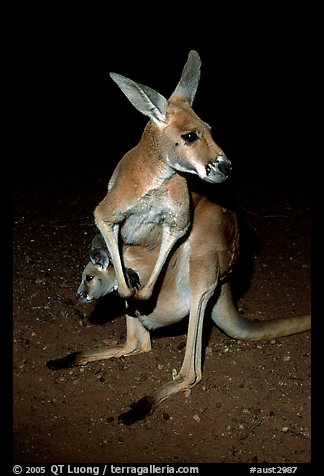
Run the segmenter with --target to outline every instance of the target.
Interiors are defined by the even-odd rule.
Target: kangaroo
[[[191,205],[187,182],[184,174],[194,174],[209,183],[220,183],[226,180],[231,169],[231,164],[221,149],[213,140],[209,126],[198,117],[191,108],[199,82],[201,61],[198,53],[192,49],[189,54],[179,82],[168,100],[155,90],[115,73],[110,73],[111,77],[137,110],[149,117],[140,142],[120,160],[109,181],[107,194],[94,210],[95,222],[105,240],[116,274],[118,294],[126,299],[134,295],[138,299],[149,299],[159,275],[175,243],[187,233],[191,224]],[[144,286],[137,290],[128,285],[124,270],[123,258],[120,254],[120,242],[130,245],[151,246],[159,243],[160,247],[151,275]]]
[[[150,415],[162,401],[179,392],[191,388],[202,380],[202,326],[207,313],[207,303],[212,304],[208,309],[215,324],[231,338],[243,340],[256,340],[271,339],[307,331],[312,327],[310,315],[298,317],[277,318],[267,321],[248,320],[240,315],[233,302],[229,277],[238,258],[239,242],[239,233],[236,215],[231,211],[211,201],[207,197],[192,193],[194,208],[192,227],[185,240],[177,243],[170,254],[170,258],[160,277],[151,299],[147,301],[127,300],[126,317],[127,336],[124,344],[113,347],[107,347],[72,353],[60,359],[48,361],[47,366],[53,370],[86,364],[92,361],[101,360],[151,351],[150,330],[178,322],[189,315],[186,349],[181,369],[174,379],[161,386],[148,395],[143,397],[128,411],[119,416],[119,422],[129,425]],[[85,304],[117,290],[118,283],[112,260],[105,249],[105,242],[99,234],[94,239],[91,247],[90,260],[83,271],[82,280],[77,292],[77,299]],[[144,283],[149,279],[155,259],[159,252],[158,245],[152,248],[124,245],[122,250],[126,267],[136,269]],[[133,281],[130,274],[131,285],[136,286],[136,275]]]

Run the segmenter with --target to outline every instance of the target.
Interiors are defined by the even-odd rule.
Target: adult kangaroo
[[[266,321],[249,320],[240,315],[232,300],[230,281],[231,272],[238,256],[239,235],[236,217],[233,212],[211,201],[205,196],[192,194],[194,209],[192,229],[184,241],[177,243],[171,253],[170,258],[160,277],[151,299],[147,301],[129,300],[125,311],[127,331],[127,336],[124,344],[112,347],[105,347],[76,352],[59,359],[48,361],[47,366],[53,370],[81,365],[85,365],[89,362],[151,351],[150,330],[178,322],[189,315],[189,322],[185,355],[181,369],[176,377],[142,398],[127,412],[119,416],[119,422],[129,425],[137,420],[141,420],[153,412],[162,401],[179,392],[191,388],[202,380],[202,331],[204,319],[212,317],[214,323],[230,337],[242,340],[257,340],[270,339],[306,331],[312,326],[310,316],[276,318]],[[86,303],[117,290],[118,284],[113,265],[105,246],[102,236],[98,235],[93,239],[89,262],[85,267],[77,294],[78,301]],[[122,250],[126,266],[136,270],[145,284],[149,278],[155,259],[159,252],[158,246],[150,248],[125,245]]]
[[[150,118],[145,128],[140,142],[121,159],[112,175],[108,185],[108,193],[95,209],[94,215],[96,224],[105,240],[115,271],[118,284],[118,292],[121,297],[127,298],[135,294],[136,299],[148,299],[151,295],[157,279],[175,243],[187,233],[191,223],[191,212],[190,195],[184,174],[195,174],[208,183],[220,183],[226,180],[232,165],[211,136],[210,127],[197,116],[191,108],[199,82],[201,61],[197,51],[190,51],[179,82],[172,95],[168,100],[158,92],[118,74],[111,73],[111,76],[135,108]],[[128,284],[124,269],[123,258],[120,253],[120,243],[132,245],[149,246],[154,245],[158,242],[160,247],[151,276],[143,287],[137,291]]]
[[[100,360],[146,352],[151,349],[150,330],[177,322],[189,315],[186,349],[182,366],[176,377],[142,398],[127,412],[120,416],[120,422],[130,424],[152,413],[161,402],[171,396],[194,386],[202,380],[202,331],[207,309],[216,325],[231,337],[243,340],[269,339],[310,330],[310,316],[274,319],[267,321],[252,321],[242,318],[233,304],[229,278],[238,253],[239,235],[235,213],[208,199],[206,194],[195,193],[182,174],[191,173],[210,183],[221,183],[226,179],[231,167],[224,154],[211,137],[210,128],[196,116],[191,107],[196,91],[200,74],[200,61],[198,53],[191,51],[180,80],[174,92],[168,100],[155,91],[118,75],[111,75],[134,106],[150,118],[139,144],[122,158],[109,182],[107,195],[95,210],[95,220],[103,238],[95,238],[90,263],[86,266],[77,297],[84,303],[116,290],[126,301],[127,338],[123,345],[75,352],[65,357],[47,362],[49,368],[58,369]],[[136,292],[139,285],[138,276],[142,287]]]

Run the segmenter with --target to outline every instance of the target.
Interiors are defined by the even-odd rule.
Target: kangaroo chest
[[[160,187],[149,191],[135,203],[126,215],[121,225],[121,236],[125,244],[148,245],[153,245],[161,242],[162,238],[163,227],[168,227],[170,230],[180,228],[185,228],[189,220],[189,201],[184,207],[184,202],[174,200],[170,195],[166,187]]]

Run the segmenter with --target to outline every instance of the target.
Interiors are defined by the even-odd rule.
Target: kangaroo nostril
[[[217,160],[218,166],[218,167],[223,174],[227,175],[232,170],[232,166],[231,162],[227,159],[221,157]]]

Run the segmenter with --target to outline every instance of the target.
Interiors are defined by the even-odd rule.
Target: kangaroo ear
[[[178,96],[185,100],[192,106],[196,93],[200,78],[200,72],[201,62],[199,54],[194,50],[190,50],[187,61],[185,65],[179,82],[177,86],[172,95],[173,96]]]
[[[107,253],[103,250],[99,248],[96,248],[91,250],[90,256],[90,260],[95,267],[98,268],[102,268],[102,270],[106,270],[108,268],[109,264],[110,261]]]
[[[101,234],[97,234],[93,239],[91,245],[91,250],[95,249],[96,248],[106,249],[106,245],[103,237]]]
[[[110,75],[113,80],[119,87],[136,109],[157,123],[166,122],[166,115],[167,101],[165,97],[153,89],[135,82],[121,75],[114,73],[110,73]]]

